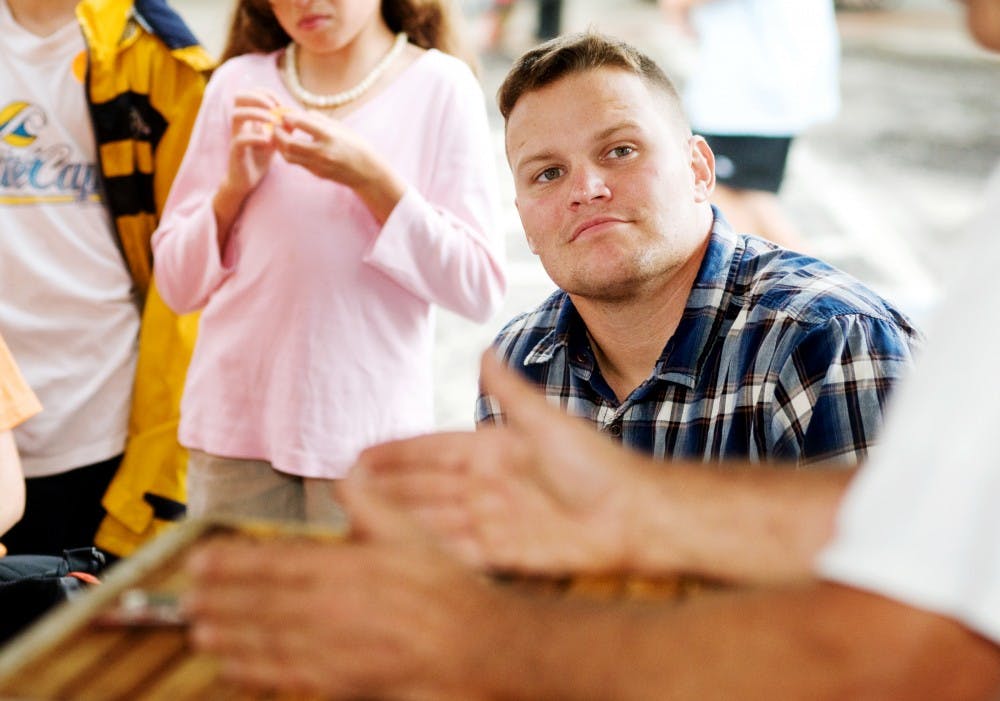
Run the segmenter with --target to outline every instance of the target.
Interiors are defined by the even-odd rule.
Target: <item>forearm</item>
[[[418,191],[415,187],[409,189],[397,204],[390,220],[385,223],[364,257],[364,262],[376,268],[418,297],[476,322],[484,322],[500,307],[506,287],[501,248],[495,243],[493,223],[486,214],[492,210],[485,200],[481,215],[474,214],[453,202],[455,194],[444,196],[441,191]],[[482,201],[470,188],[463,191],[468,195],[460,198],[467,202]],[[453,188],[456,192],[467,186],[455,182]]]
[[[164,302],[176,313],[181,314],[201,309],[231,272],[231,262],[225,259],[224,249],[220,249],[216,223],[218,219],[213,202],[178,201],[176,209],[168,208],[153,237],[154,269],[158,289]]]
[[[396,172],[374,152],[367,151],[362,154],[362,164],[358,169],[360,175],[357,181],[351,184],[355,192],[380,224],[384,224],[405,193],[406,184]]]
[[[380,234],[366,260],[422,298],[476,322],[486,322],[502,304],[506,286],[502,237],[498,227],[500,209],[495,165],[491,156],[493,143],[480,85],[469,71],[456,76],[447,89],[451,94],[442,110],[441,121],[429,133],[409,127],[422,148],[411,153],[383,154],[390,165],[402,164],[419,154],[419,162],[430,161],[431,167],[407,168],[404,187],[394,199],[399,208]]]
[[[683,606],[602,605],[576,601],[521,600],[515,608],[506,610],[488,634],[499,630],[502,639],[493,640],[495,653],[484,661],[482,680],[491,691],[476,696],[500,699],[646,700],[658,697],[678,700],[807,698],[812,699],[988,699],[1000,683],[1000,654],[996,646],[946,619],[878,597],[834,585],[810,583],[800,588],[705,597]]]
[[[216,226],[216,239],[218,247],[218,257],[222,258],[227,246],[231,230],[238,217],[244,202],[249,193],[223,183],[216,192],[212,201],[212,209]]]
[[[674,465],[668,468],[650,467],[637,478],[628,515],[626,568],[638,573],[685,572],[723,580],[750,583],[787,581],[811,577],[813,559],[831,534],[838,504],[854,472],[845,470],[795,471],[787,468],[745,467],[736,468]]]
[[[165,197],[159,223],[153,239],[155,273],[162,298],[173,311],[182,313],[201,309],[225,276],[220,262],[225,252],[218,241],[228,235],[242,202],[242,195],[238,201],[224,203],[215,201],[225,182],[233,178],[232,153],[234,139],[233,114],[239,86],[247,77],[232,65],[216,69],[208,86],[203,88],[201,80],[186,74],[190,69],[176,62],[170,64],[182,72],[173,88],[178,93],[163,101],[171,116],[170,126],[159,149],[184,155],[179,164],[167,162],[157,172],[157,198]]]

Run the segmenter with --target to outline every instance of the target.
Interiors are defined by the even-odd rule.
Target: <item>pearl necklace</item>
[[[306,90],[302,85],[299,79],[296,58],[296,45],[293,41],[286,47],[284,69],[284,77],[287,85],[296,98],[307,107],[318,109],[328,109],[338,107],[357,98],[370,88],[388,67],[395,57],[399,55],[406,45],[408,38],[406,33],[401,32],[396,35],[394,43],[390,50],[372,69],[364,79],[352,88],[341,92],[329,95],[317,95]]]

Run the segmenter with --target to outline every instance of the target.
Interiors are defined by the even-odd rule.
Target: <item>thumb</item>
[[[391,542],[418,542],[422,540],[422,533],[417,525],[406,512],[393,506],[392,503],[379,494],[365,467],[358,466],[353,469],[348,477],[337,484],[335,492],[348,513],[352,537],[368,541]]]

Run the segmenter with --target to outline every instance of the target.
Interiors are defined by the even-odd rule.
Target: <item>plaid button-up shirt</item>
[[[494,340],[500,356],[542,388],[550,400],[634,448],[659,457],[715,461],[744,458],[753,461],[793,461],[801,464],[827,460],[849,465],[864,460],[878,432],[890,390],[908,370],[919,335],[906,316],[854,278],[818,260],[777,248],[759,238],[734,234],[717,215],[710,242],[678,327],[667,343],[650,376],[620,403],[602,376],[581,319],[568,295],[559,290],[534,310],[514,318]],[[491,396],[478,397],[476,423],[503,421],[501,412]]]

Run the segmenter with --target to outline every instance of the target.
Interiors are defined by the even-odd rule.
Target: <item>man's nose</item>
[[[611,193],[606,179],[598,169],[592,168],[578,168],[573,176],[571,193],[572,205],[584,204],[597,199],[602,199],[610,197]]]

